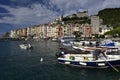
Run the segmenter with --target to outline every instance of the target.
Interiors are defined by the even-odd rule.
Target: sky
[[[79,11],[80,12],[88,10],[89,14],[90,15],[94,15],[98,13],[98,11],[99,11],[106,8],[120,8],[120,0],[0,0],[0,34],[4,34],[5,32],[9,32],[10,30],[19,29],[30,26],[35,25],[43,24],[47,23],[51,21],[53,21],[61,15],[66,16],[75,13]]]

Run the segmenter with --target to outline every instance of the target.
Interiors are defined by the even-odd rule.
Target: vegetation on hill
[[[76,17],[64,17],[63,20],[65,23],[80,23],[78,24],[90,23],[90,19],[87,17],[80,17],[82,18]]]
[[[102,19],[103,19],[103,24],[105,24],[109,26],[113,26],[114,28],[118,26],[120,26],[120,8],[109,8],[102,10],[98,12],[98,16]]]
[[[112,35],[114,37],[120,37],[120,26],[112,30],[105,33],[105,35]]]
[[[8,32],[6,32],[3,36],[3,38],[8,38],[10,33]]]

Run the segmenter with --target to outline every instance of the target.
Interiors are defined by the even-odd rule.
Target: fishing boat
[[[113,46],[108,46],[109,45],[112,45],[114,43],[110,43],[108,44],[107,43],[107,47],[106,45],[104,46],[99,45],[101,46],[84,46],[76,44],[72,44],[72,48],[76,49],[85,50],[93,50],[101,48],[106,48],[107,50],[106,51],[111,53],[112,52],[118,52],[120,49],[119,47]]]
[[[75,54],[88,53],[88,51],[78,49],[68,48],[60,47],[59,51],[57,53],[56,51],[56,56],[57,58],[63,56],[65,54],[69,54],[67,53],[71,54]]]
[[[21,49],[26,49],[24,50],[30,49],[33,47],[29,44],[21,44],[19,45]]]
[[[116,69],[115,66],[120,66],[120,55],[109,55],[111,54],[107,55],[106,53],[100,52],[101,50],[100,49],[96,49],[96,50],[91,51],[87,53],[76,54],[72,54],[68,53],[69,54],[64,54],[57,58],[58,62],[62,64],[74,66],[88,68],[106,68],[111,67],[115,69]]]
[[[76,40],[74,36],[64,36],[60,41],[60,42],[71,41],[75,41]]]
[[[52,38],[51,41],[56,42],[60,41],[59,40],[58,38]]]
[[[119,51],[120,49],[120,42],[117,41],[117,42],[107,39],[108,40],[104,40],[100,42],[99,46],[102,47],[114,48],[118,48]]]
[[[80,41],[78,42],[73,42],[74,45],[85,46],[95,46],[96,45],[98,41]]]
[[[25,38],[25,41],[21,44],[18,46],[22,49],[26,49],[24,50],[32,49],[33,48],[30,43],[28,43],[29,40],[33,38],[34,34],[33,36],[27,36],[29,37]]]
[[[72,43],[74,42],[70,41],[65,41],[60,43],[64,46],[72,46]]]

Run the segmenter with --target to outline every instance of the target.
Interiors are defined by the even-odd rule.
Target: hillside
[[[102,10],[98,12],[98,16],[102,19],[103,19],[103,24],[110,25],[114,27],[116,27],[120,26],[120,8],[109,8]]]
[[[70,18],[68,17],[64,17],[63,20],[65,23],[80,23],[78,24],[90,23],[90,19],[87,17],[80,17],[82,18],[74,17]]]

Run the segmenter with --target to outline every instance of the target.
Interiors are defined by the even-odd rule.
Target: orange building
[[[27,37],[27,28],[24,28],[20,30],[20,37]]]
[[[63,31],[63,26],[61,25],[57,25],[57,28],[58,38],[62,38],[64,36]]]

